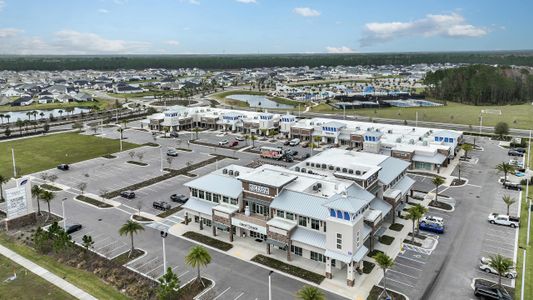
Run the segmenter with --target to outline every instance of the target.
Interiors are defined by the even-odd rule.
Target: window
[[[311,228],[315,230],[319,230],[319,222],[320,224],[319,220],[313,219],[311,219]]]
[[[332,217],[336,217],[336,213],[334,209],[330,209],[330,216]]]
[[[290,220],[294,220],[294,214],[292,213],[286,212],[286,214],[285,218]]]
[[[303,252],[301,247],[299,247],[291,245],[291,252],[298,256],[302,256],[302,252]]]
[[[322,254],[311,251],[310,252],[310,256],[311,260],[319,261],[320,262],[325,262],[325,258]]]
[[[348,220],[349,222],[350,218],[349,213],[348,212],[344,212],[344,220]]]
[[[299,216],[299,225],[301,226],[305,226],[306,228],[307,224],[307,218],[302,216]]]
[[[229,198],[227,196],[223,196],[223,201],[224,203],[228,203],[229,202]]]
[[[210,192],[206,192],[206,199],[205,197],[206,200],[211,201],[212,199],[212,194]]]
[[[337,249],[342,249],[342,234],[338,233],[337,232],[336,238],[337,236],[336,241],[336,245]]]
[[[199,198],[204,199],[205,199],[204,192],[205,191],[199,191]]]
[[[284,218],[285,216],[285,212],[281,210],[277,210],[276,213],[277,217]]]
[[[337,218],[338,218],[342,219],[342,212],[339,210],[337,210]]]
[[[230,198],[230,203],[233,205],[237,205],[238,203],[238,199],[234,198]]]
[[[213,194],[213,202],[218,203],[220,202],[220,195],[218,194]]]
[[[198,190],[196,189],[191,189],[191,193],[193,197],[198,197]]]

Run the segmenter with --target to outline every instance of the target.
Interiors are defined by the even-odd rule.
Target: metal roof
[[[283,229],[289,231],[295,227],[296,225],[296,223],[282,218],[274,217],[267,222],[267,225],[278,228]]]
[[[183,204],[182,208],[202,213],[208,215],[212,215],[212,208],[216,206],[218,204],[203,200],[193,197],[192,197],[184,204]]]
[[[395,184],[393,188],[397,190],[401,191],[402,195],[404,195],[411,189],[415,182],[416,181],[408,176],[404,176],[400,181]]]
[[[370,203],[370,208],[372,209],[381,211],[383,216],[385,216],[389,213],[392,208],[392,205],[391,205],[382,199],[378,198],[376,198],[371,202]]]
[[[300,215],[322,220],[328,217],[329,214],[327,208],[322,205],[330,199],[299,192],[284,189],[278,196],[274,198],[270,205],[270,208],[287,211]]]
[[[315,230],[309,229],[299,226],[294,230],[291,236],[291,240],[303,243],[312,246],[322,249],[325,249],[326,245],[326,235]]]
[[[233,198],[238,198],[242,192],[242,185],[241,181],[234,177],[221,175],[211,173],[201,177],[188,182],[183,185],[185,186],[213,193],[220,194]]]
[[[437,164],[443,164],[446,158],[446,156],[440,153],[434,154],[436,155],[430,156],[420,155],[415,153],[415,154],[412,159],[413,161],[430,163]]]
[[[400,159],[389,157],[379,164],[382,168],[378,175],[379,180],[386,185],[390,184],[396,177],[410,166],[410,163],[406,161]]]

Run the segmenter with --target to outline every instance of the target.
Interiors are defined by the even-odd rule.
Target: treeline
[[[405,53],[345,54],[274,54],[252,55],[135,55],[113,56],[0,56],[0,70],[74,70],[85,69],[104,70],[127,69],[195,67],[205,69],[234,69],[245,68],[310,66],[310,67],[343,65],[347,66],[364,65],[407,65],[421,63],[470,63],[533,66],[533,51],[503,51],[501,52],[466,52],[434,53]]]
[[[463,67],[440,70],[426,74],[425,82],[429,87],[426,91],[430,97],[438,99],[476,105],[494,105],[519,104],[533,100],[533,77],[528,70],[522,68],[496,67],[484,65],[472,65]]]

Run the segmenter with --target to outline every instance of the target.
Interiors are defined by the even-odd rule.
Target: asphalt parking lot
[[[391,269],[387,270],[386,284],[388,288],[398,291],[408,291],[419,288],[416,285],[423,274],[424,267],[428,260],[429,255],[411,250],[405,250],[398,255],[395,260],[394,265]],[[379,285],[383,287],[383,279]]]

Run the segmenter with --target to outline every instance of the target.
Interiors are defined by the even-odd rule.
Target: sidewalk
[[[14,252],[4,246],[0,245],[0,254],[1,254],[8,258],[51,283],[70,294],[78,299],[97,299],[86,292],[80,289],[68,282],[38,265]]]

